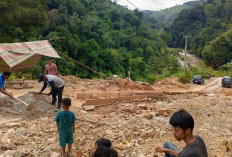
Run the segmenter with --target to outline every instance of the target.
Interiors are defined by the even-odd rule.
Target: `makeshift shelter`
[[[41,55],[54,58],[61,58],[58,54],[46,39],[42,41],[27,42],[17,43],[8,43],[0,44],[0,71],[10,70],[13,71],[17,71],[26,68],[35,66],[38,62],[41,57]]]

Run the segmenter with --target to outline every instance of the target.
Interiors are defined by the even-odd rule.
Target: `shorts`
[[[65,144],[72,144],[74,143],[73,134],[73,129],[71,126],[70,128],[62,129],[59,130],[59,136],[60,146],[63,147],[67,145]]]

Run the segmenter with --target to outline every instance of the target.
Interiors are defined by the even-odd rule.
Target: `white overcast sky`
[[[132,5],[133,4],[140,9],[141,10],[159,10],[169,8],[176,5],[185,3],[186,2],[191,1],[189,0],[129,0],[132,4],[130,4],[127,0],[118,0],[118,3],[125,6],[126,4],[128,8],[133,10],[134,9],[136,8]]]

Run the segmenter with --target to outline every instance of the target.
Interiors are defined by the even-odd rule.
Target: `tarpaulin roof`
[[[61,58],[58,54],[46,39],[42,41],[27,42],[17,43],[8,43],[0,44],[0,71],[9,70],[15,71],[29,67],[33,66],[37,63],[41,56],[41,55],[56,58]]]

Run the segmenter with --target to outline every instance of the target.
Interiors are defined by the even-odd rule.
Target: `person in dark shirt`
[[[171,117],[169,122],[172,126],[173,128],[173,132],[174,136],[177,141],[184,141],[186,145],[182,151],[179,151],[178,147],[173,144],[169,142],[165,142],[164,147],[158,147],[154,150],[157,152],[161,152],[165,153],[165,157],[208,157],[207,149],[205,144],[203,140],[200,136],[196,135],[194,136],[193,134],[194,122],[193,118],[187,111],[182,109],[174,113]]]

